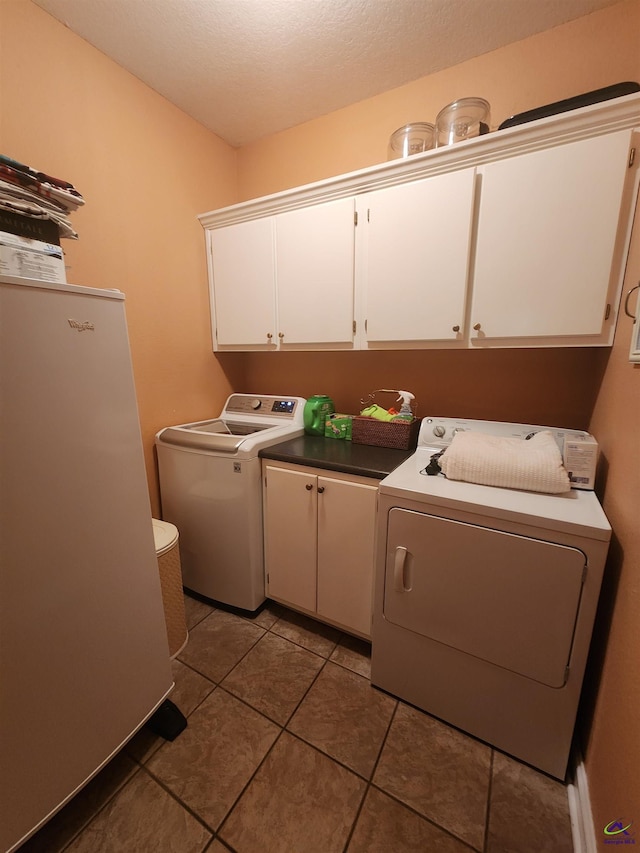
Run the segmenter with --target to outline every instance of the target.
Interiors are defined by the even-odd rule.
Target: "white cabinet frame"
[[[401,160],[397,160],[200,215],[199,220],[206,232],[240,222],[246,222],[347,197],[355,199],[366,193],[422,179],[466,169],[475,169],[481,179],[484,165],[522,155],[620,131],[640,128],[640,94],[633,94],[492,133],[451,146],[440,148]],[[630,176],[626,183],[611,275],[610,310],[600,335],[528,339],[524,341],[499,339],[486,345],[505,346],[611,345],[619,311],[625,261],[631,233],[631,213],[638,186],[639,139],[640,133],[634,133],[632,143],[636,149],[635,164],[629,163]],[[480,342],[467,334],[462,341],[368,342],[364,333],[366,301],[362,293],[362,282],[358,280],[358,262],[362,257],[360,230],[363,223],[356,225],[355,323],[354,346],[358,348],[398,349],[403,348],[457,346],[477,346]],[[255,347],[222,346],[217,349],[251,349]],[[213,274],[212,257],[208,252],[210,280]],[[333,348],[323,345],[299,348]]]

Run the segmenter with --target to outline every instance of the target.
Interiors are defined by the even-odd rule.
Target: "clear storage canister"
[[[394,131],[389,140],[388,155],[389,160],[406,157],[429,150],[435,146],[435,125],[425,122],[416,122],[404,126]]]
[[[484,134],[489,132],[490,110],[490,104],[482,98],[476,97],[469,97],[460,99],[449,104],[440,111],[436,118],[436,143],[438,147],[452,144]]]

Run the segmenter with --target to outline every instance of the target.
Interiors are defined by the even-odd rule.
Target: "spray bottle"
[[[411,422],[414,418],[411,408],[411,401],[415,399],[415,397],[412,393],[402,390],[398,390],[399,396],[396,402],[402,401],[400,410],[397,416],[392,419],[395,421],[404,421]]]

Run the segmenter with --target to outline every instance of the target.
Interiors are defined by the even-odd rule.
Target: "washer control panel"
[[[304,404],[304,399],[297,397],[284,397],[244,394],[232,394],[227,400],[222,417],[227,414],[261,416],[273,418],[293,419]]]

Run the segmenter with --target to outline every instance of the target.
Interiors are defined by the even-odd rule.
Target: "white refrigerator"
[[[107,763],[163,702],[173,686],[122,292],[4,277],[0,279],[0,851],[13,851]]]

